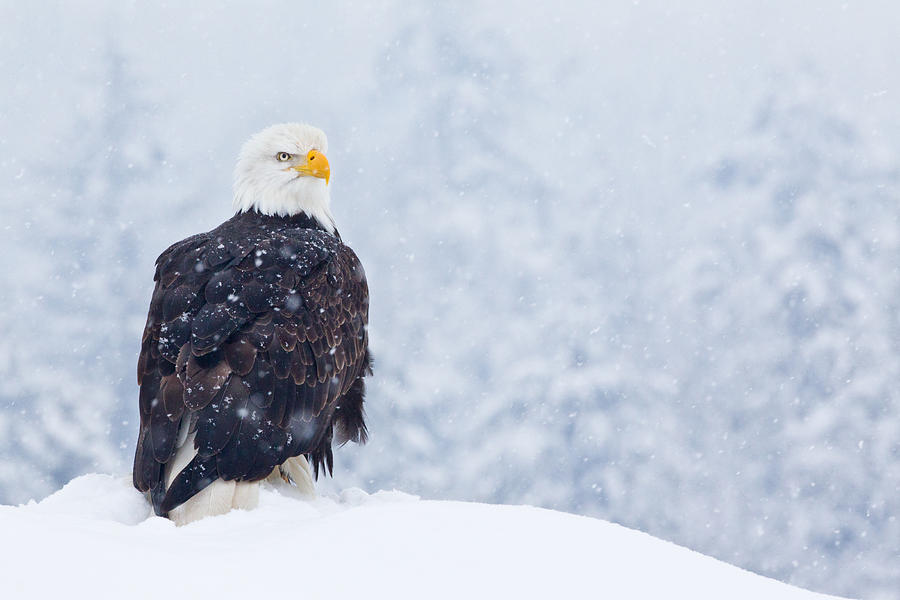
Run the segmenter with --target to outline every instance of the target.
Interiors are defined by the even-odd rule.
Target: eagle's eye
[[[281,162],[289,161],[292,157],[292,155],[286,152],[280,152],[276,155],[276,159]]]

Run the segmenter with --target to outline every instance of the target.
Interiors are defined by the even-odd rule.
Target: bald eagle
[[[287,482],[310,494],[320,471],[333,468],[332,441],[365,443],[367,434],[363,411],[364,377],[372,372],[368,344],[368,289],[364,271],[355,253],[342,242],[329,209],[330,166],[326,157],[327,141],[323,131],[303,123],[271,126],[250,138],[243,146],[235,169],[233,207],[235,215],[215,229],[177,242],[162,253],[156,262],[155,283],[138,363],[140,426],[133,471],[134,487],[149,494],[155,513],[183,524],[206,516],[257,505],[259,481]]]

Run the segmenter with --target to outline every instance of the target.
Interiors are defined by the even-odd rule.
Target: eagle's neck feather
[[[287,217],[294,216],[303,213],[319,222],[323,228],[331,234],[335,234],[335,223],[330,211],[330,194],[326,183],[322,179],[310,177],[299,177],[287,183],[261,180],[255,177],[243,177],[235,181],[233,208],[237,214],[255,211],[265,215]]]

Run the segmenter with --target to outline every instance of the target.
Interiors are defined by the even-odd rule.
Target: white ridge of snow
[[[754,574],[637,531],[596,519],[530,507],[422,500],[396,491],[369,494],[354,488],[335,496],[304,500],[280,494],[275,488],[263,487],[258,509],[211,517],[181,528],[150,514],[149,505],[125,477],[93,474],[79,477],[45,500],[17,507],[0,506],[0,528],[4,539],[0,553],[0,574],[5,598],[138,598],[185,597],[246,598],[250,594],[278,597],[328,598],[563,598],[689,598],[693,600],[797,600],[827,597]]]

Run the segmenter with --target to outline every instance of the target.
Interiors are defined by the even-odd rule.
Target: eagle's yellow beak
[[[325,179],[327,185],[329,183],[330,175],[330,165],[324,153],[316,150],[310,150],[307,155],[305,164],[295,166],[290,168],[303,175],[316,177]]]

